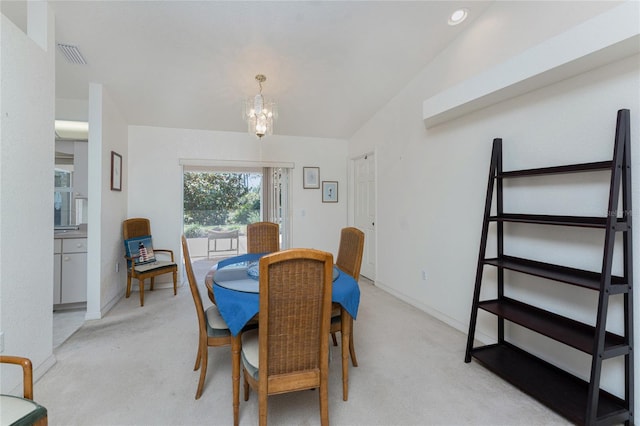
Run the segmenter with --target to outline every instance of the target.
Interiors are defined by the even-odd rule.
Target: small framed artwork
[[[322,203],[338,203],[338,181],[322,181]]]
[[[320,188],[319,171],[319,167],[303,167],[303,189],[316,189]]]
[[[122,191],[122,156],[111,150],[111,190],[116,191]]]

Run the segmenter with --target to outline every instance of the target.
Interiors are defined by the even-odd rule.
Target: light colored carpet
[[[55,351],[58,362],[35,385],[35,400],[49,409],[49,425],[232,425],[231,368],[229,348],[210,348],[209,353],[209,369],[203,395],[199,401],[194,399],[199,373],[193,371],[197,342],[196,316],[192,299],[187,286],[181,286],[175,298],[169,288],[145,293],[145,307],[140,307],[137,295],[121,300],[103,320],[87,322]],[[361,280],[361,306],[354,329],[359,368],[350,367],[350,389],[348,402],[342,402],[340,347],[333,347],[330,371],[330,422],[335,425],[564,425],[569,423],[474,362],[464,364],[465,335],[375,287],[368,280]],[[273,425],[319,425],[318,395],[315,390],[269,397],[269,422]],[[257,425],[257,394],[251,393],[249,402],[240,401],[240,425]],[[203,281],[210,263],[196,260],[195,264],[205,305],[209,303]]]

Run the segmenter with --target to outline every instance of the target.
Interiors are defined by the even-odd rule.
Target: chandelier
[[[254,134],[259,138],[273,133],[273,122],[277,117],[277,107],[274,101],[266,101],[262,94],[262,83],[266,82],[266,77],[259,73],[255,78],[259,86],[259,92],[255,97],[249,98],[245,101],[245,107],[243,113],[243,118],[247,121],[249,134]]]

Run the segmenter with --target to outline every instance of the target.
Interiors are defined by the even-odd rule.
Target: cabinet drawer
[[[60,239],[54,239],[54,254],[58,254],[61,253],[62,249],[62,240]]]
[[[66,239],[62,240],[63,253],[72,253],[87,252],[87,238],[81,238],[75,239]]]

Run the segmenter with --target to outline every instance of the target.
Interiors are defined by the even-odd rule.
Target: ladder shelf
[[[587,425],[633,424],[633,332],[632,273],[630,117],[629,109],[618,110],[612,160],[511,171],[502,171],[502,139],[494,139],[475,282],[465,361],[476,360],[485,367],[575,423]],[[503,183],[506,179],[570,173],[586,173],[596,171],[610,171],[609,197],[607,207],[608,217],[599,217],[504,213],[503,206]],[[504,223],[526,223],[534,225],[600,229],[604,230],[603,259],[600,271],[596,272],[512,256],[505,253],[504,242],[505,233]],[[595,325],[590,325],[505,295],[505,270],[554,281],[559,285],[575,286],[596,292],[598,296]],[[585,353],[591,357],[590,379],[586,381],[519,348],[505,336],[505,320]],[[613,395],[600,388],[603,360],[624,357],[624,398]],[[497,318],[497,343],[474,347],[478,311],[488,312]],[[611,295],[622,297],[624,323],[622,335],[608,331],[606,321]],[[497,268],[496,297],[489,300],[480,300],[484,266]],[[617,235],[623,237],[618,240],[622,250],[622,276],[611,274]],[[485,257],[490,224],[495,225],[496,256]]]

